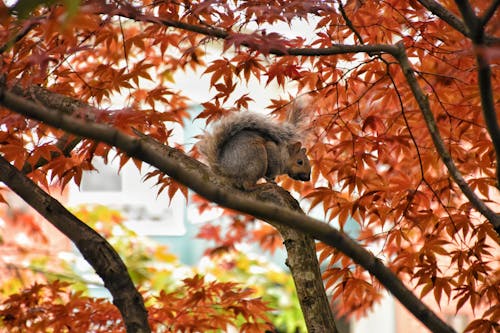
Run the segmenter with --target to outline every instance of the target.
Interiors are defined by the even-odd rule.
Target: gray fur
[[[203,138],[198,144],[199,150],[203,154],[212,170],[216,173],[231,179],[240,187],[248,188],[255,184],[260,178],[264,177],[268,180],[272,180],[277,175],[286,173],[290,174],[290,161],[289,145],[301,141],[298,124],[288,123],[279,123],[269,118],[259,114],[248,112],[239,112],[224,118],[215,125],[210,133],[206,133]],[[296,120],[301,118],[297,115],[290,118]]]

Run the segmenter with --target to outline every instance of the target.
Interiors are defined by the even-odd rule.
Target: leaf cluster
[[[252,298],[253,290],[244,289],[233,283],[206,282],[203,276],[184,279],[178,290],[169,293],[162,291],[157,295],[146,297],[150,324],[154,332],[193,332],[201,330],[207,332],[224,330],[229,326],[239,327],[241,332],[261,332],[268,328],[266,312],[270,309],[260,299]],[[10,296],[0,304],[0,327],[5,327],[11,332],[38,331],[69,332],[73,331],[90,332],[126,332],[117,308],[107,300],[83,296],[81,292],[70,292],[68,283],[55,281],[48,284],[35,284],[19,293]]]
[[[281,117],[295,97],[305,93],[312,96],[310,108],[313,114],[307,146],[313,167],[313,183],[304,185],[284,179],[281,184],[300,193],[312,207],[322,208],[326,222],[335,223],[342,229],[354,220],[359,226],[358,242],[365,246],[376,246],[379,255],[400,276],[420,290],[421,295],[432,295],[437,304],[456,299],[456,311],[468,303],[474,310],[499,303],[498,237],[489,223],[453,180],[432,137],[428,120],[422,112],[419,98],[425,99],[443,143],[467,184],[482,202],[498,212],[498,157],[484,115],[482,92],[478,84],[477,56],[483,56],[491,62],[490,91],[499,91],[498,54],[496,47],[499,14],[489,2],[471,1],[472,10],[487,18],[482,29],[489,44],[479,45],[464,35],[466,19],[455,23],[461,9],[449,0],[431,8],[432,1],[371,1],[305,2],[279,0],[268,3],[257,1],[224,1],[86,2],[65,22],[69,9],[58,4],[39,6],[21,23],[15,15],[2,10],[2,21],[0,73],[8,87],[40,85],[52,92],[78,98],[94,108],[73,108],[74,116],[110,125],[130,134],[135,129],[170,144],[173,127],[180,125],[190,116],[187,97],[177,90],[174,83],[180,77],[194,71],[207,79],[210,95],[202,101],[203,111],[198,117],[210,122],[237,109],[249,108],[262,96],[251,88],[254,82],[267,88],[283,89],[286,93],[269,99],[267,105],[271,113]],[[63,135],[61,131],[1,108],[0,113],[0,153],[19,169],[35,165],[42,159],[48,162],[29,175],[39,184],[47,188],[52,182],[79,184],[84,171],[93,169],[92,158],[117,155],[122,165],[129,161],[128,157],[106,145],[85,138],[69,154],[58,144]],[[357,268],[352,269],[352,261],[334,249],[319,246],[320,259],[326,266],[325,281],[335,296],[343,295],[342,313],[364,312],[380,298],[379,286]],[[425,94],[417,97],[397,57],[383,47],[397,44],[403,46],[417,84]],[[160,191],[167,188],[170,195],[183,188],[167,177],[153,171],[149,177],[158,177]],[[306,36],[294,29],[305,21],[313,33]],[[494,306],[482,320],[498,319],[498,307]],[[235,224],[234,240],[242,235],[240,225]],[[486,322],[476,321],[469,327],[483,329]],[[112,102],[121,95],[122,105],[115,109]],[[44,104],[39,97],[28,94],[28,98]],[[497,98],[492,103],[495,110],[500,106]],[[211,237],[222,237],[211,231]]]

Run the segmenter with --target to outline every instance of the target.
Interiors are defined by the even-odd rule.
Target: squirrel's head
[[[306,149],[301,147],[301,142],[295,142],[288,145],[289,158],[287,162],[287,173],[291,178],[302,181],[310,181],[311,168],[309,160],[306,154]]]

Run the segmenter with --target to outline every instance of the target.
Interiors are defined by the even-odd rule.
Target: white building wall
[[[351,328],[349,333],[365,333],[369,332],[376,333],[396,333],[395,320],[395,302],[393,297],[386,293],[380,304],[377,304],[367,317],[362,318],[358,320],[354,319],[351,322]]]

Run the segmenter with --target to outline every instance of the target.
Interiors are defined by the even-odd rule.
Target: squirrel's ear
[[[301,143],[300,142],[296,142],[291,144],[288,146],[289,153],[290,155],[294,155],[296,154],[300,151],[301,147]]]
[[[302,148],[301,151],[302,153],[306,154],[307,152],[306,148]]]

